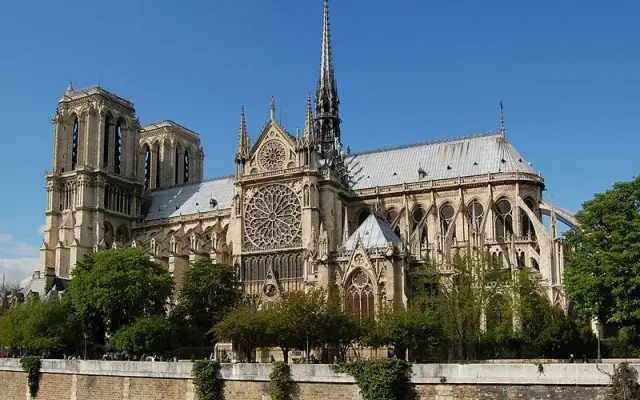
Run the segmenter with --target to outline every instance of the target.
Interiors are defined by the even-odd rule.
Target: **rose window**
[[[258,160],[261,167],[267,171],[271,171],[281,169],[284,164],[286,156],[286,152],[285,148],[282,143],[276,140],[271,140],[265,144],[259,154]]]
[[[246,237],[257,249],[294,247],[301,244],[301,205],[299,199],[292,189],[283,185],[270,185],[258,190],[248,202],[245,215],[245,229]]]

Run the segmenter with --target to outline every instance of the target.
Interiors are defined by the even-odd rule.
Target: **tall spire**
[[[237,151],[239,156],[244,156],[248,150],[248,137],[246,125],[245,114],[245,110],[243,105],[241,109],[240,121],[240,125],[238,133],[238,145]]]
[[[339,158],[336,152],[336,145],[340,143],[340,137],[339,98],[337,90],[337,86],[333,68],[328,0],[324,0],[323,28],[322,37],[321,60],[320,71],[315,100],[316,106],[316,114],[315,119],[317,140],[320,142],[320,156],[329,161],[329,164],[333,164],[333,161]]]
[[[306,110],[305,122],[304,131],[304,136],[308,139],[312,139],[313,127],[313,113],[312,108],[311,93],[308,93],[307,99]]]

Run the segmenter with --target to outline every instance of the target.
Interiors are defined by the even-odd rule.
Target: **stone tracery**
[[[286,156],[286,151],[282,143],[276,140],[271,140],[266,143],[262,149],[259,154],[259,160],[260,166],[264,169],[268,171],[272,171],[276,170],[281,169],[284,164]]]
[[[258,249],[285,248],[299,246],[301,242],[301,205],[298,196],[287,186],[279,184],[274,184],[259,189],[247,204],[245,215],[245,235],[249,242],[246,246]]]

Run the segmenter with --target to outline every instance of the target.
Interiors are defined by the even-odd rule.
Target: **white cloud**
[[[5,274],[5,278],[7,282],[20,282],[26,277],[32,275],[34,271],[39,269],[39,258],[14,258],[10,259],[4,258],[0,258],[0,274]]]
[[[16,240],[13,235],[6,233],[0,233],[0,274],[5,274],[6,281],[19,282],[27,276],[31,276],[34,270],[39,269],[39,249],[31,244]]]

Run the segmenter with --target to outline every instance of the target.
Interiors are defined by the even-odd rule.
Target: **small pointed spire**
[[[343,212],[344,216],[343,227],[343,245],[348,241],[349,237],[348,215],[348,212],[347,207],[344,207]]]
[[[313,124],[313,115],[311,97],[311,93],[308,93],[306,108],[306,113],[304,131],[304,136],[311,139],[313,128],[312,129]]]
[[[500,132],[502,137],[505,137],[505,133],[504,116],[504,112],[503,103],[501,99],[500,102]]]
[[[300,138],[300,129],[299,125],[296,129],[296,139],[299,140]]]
[[[276,105],[275,97],[273,95],[271,98],[270,115],[270,117],[271,121],[275,121]]]
[[[65,93],[67,96],[72,94],[74,90],[73,87],[72,82],[69,82],[69,84],[67,88]]]
[[[244,154],[248,149],[248,137],[246,125],[245,114],[245,110],[243,105],[241,108],[240,125],[238,133],[238,154]]]

